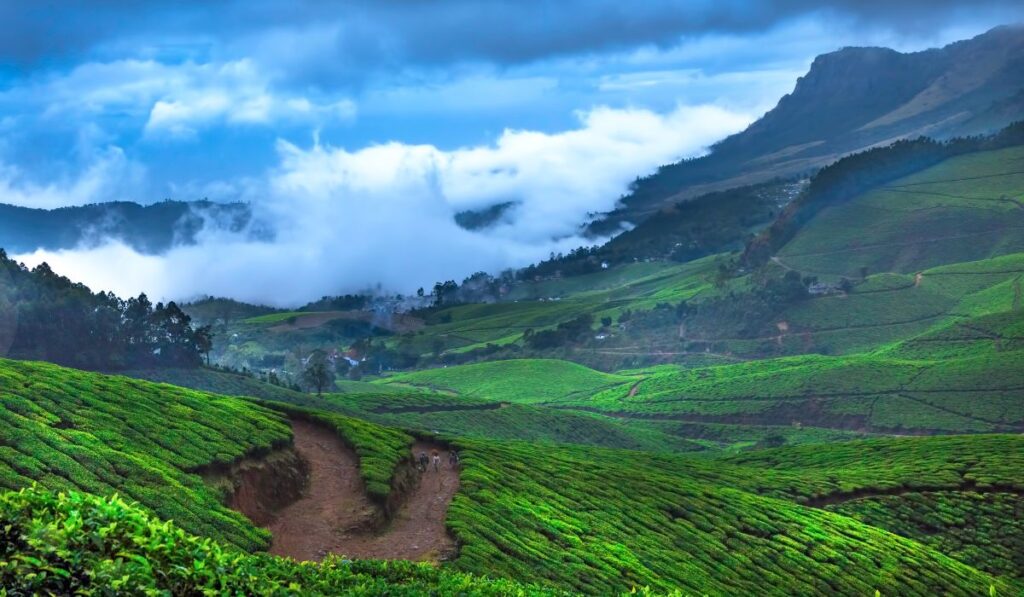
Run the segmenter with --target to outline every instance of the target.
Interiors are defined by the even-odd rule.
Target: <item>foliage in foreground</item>
[[[291,560],[264,555],[251,555],[224,548],[210,539],[191,536],[171,523],[158,520],[117,497],[101,498],[75,492],[57,493],[32,488],[0,495],[0,591],[0,595],[43,594],[260,595],[548,595],[554,592],[505,580],[491,580],[421,564],[407,562],[351,561],[331,556],[322,563],[297,563]]]

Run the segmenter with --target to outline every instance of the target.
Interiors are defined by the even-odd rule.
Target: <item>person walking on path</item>
[[[449,452],[449,464],[451,469],[457,469],[460,463],[460,459],[457,451],[453,447]]]
[[[418,468],[419,468],[421,472],[427,472],[429,460],[425,451],[421,451],[419,457],[419,464]]]
[[[432,454],[432,459],[435,471],[435,472],[439,472],[440,464],[440,457],[438,451],[434,450]]]

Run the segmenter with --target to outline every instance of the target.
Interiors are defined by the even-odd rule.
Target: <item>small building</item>
[[[819,282],[814,282],[807,287],[807,290],[810,295],[817,296],[836,294],[843,292],[838,285],[834,284]]]

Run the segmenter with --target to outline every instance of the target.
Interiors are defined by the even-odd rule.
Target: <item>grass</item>
[[[265,547],[269,534],[252,526],[243,516],[221,505],[221,497],[194,472],[212,464],[232,462],[242,456],[267,451],[291,441],[291,432],[280,414],[243,400],[126,378],[82,372],[42,363],[0,360],[0,489],[18,489],[34,483],[51,490],[75,490],[104,495],[119,493],[162,517],[172,519],[184,529],[248,549]]]
[[[1024,437],[1011,435],[881,439],[758,450],[715,458],[554,444],[539,436],[530,442],[450,437],[463,455],[462,487],[450,507],[447,524],[462,545],[458,558],[439,571],[408,564],[352,563],[333,559],[320,566],[234,552],[148,517],[148,512],[173,519],[182,528],[250,551],[265,545],[265,534],[220,504],[219,496],[190,471],[288,442],[289,434],[281,412],[330,424],[357,451],[369,494],[386,501],[397,462],[406,457],[412,437],[405,432],[361,419],[370,415],[400,423],[408,416],[451,412],[450,424],[481,433],[521,419],[522,430],[560,424],[553,409],[440,394],[332,394],[322,403],[364,414],[359,417],[290,405],[251,402],[125,378],[78,372],[44,364],[0,361],[4,421],[0,473],[5,488],[25,488],[38,481],[41,489],[0,497],[0,532],[18,538],[0,543],[18,554],[0,559],[0,573],[28,587],[66,587],[63,582],[123,582],[125,587],[207,587],[212,581],[237,591],[350,592],[409,594],[430,590],[531,592],[540,589],[455,573],[495,576],[566,590],[607,594],[648,586],[654,590],[704,594],[795,593],[972,594],[991,585],[1004,595],[1022,588],[1005,578],[1007,559],[991,561],[988,574],[938,551],[947,543],[910,540],[846,516],[799,504],[859,491],[866,500],[879,491],[939,492],[1024,491]],[[85,497],[69,491],[121,495],[140,504],[142,512],[114,499]],[[574,413],[594,421],[593,436],[614,429],[610,418]],[[556,369],[591,381],[606,379],[555,363]],[[678,374],[668,367],[633,373],[655,378]],[[552,363],[523,363],[526,372]],[[909,381],[926,385],[936,381],[916,376]],[[141,557],[111,558],[111,550]],[[476,417],[511,412],[508,419]],[[766,365],[749,364],[751,374]],[[806,365],[791,358],[794,369]]]
[[[281,312],[277,313],[272,313],[253,317],[242,320],[242,324],[255,325],[271,325],[281,323],[286,321],[304,316],[310,315],[310,312]]]

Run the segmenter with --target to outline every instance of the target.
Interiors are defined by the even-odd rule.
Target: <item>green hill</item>
[[[606,594],[641,585],[705,594],[874,594],[975,594],[986,591],[991,580],[967,567],[918,543],[828,512],[711,483],[691,475],[683,462],[652,457],[639,453],[573,448],[539,450],[527,444],[461,442],[466,466],[462,489],[452,505],[448,519],[463,547],[454,566],[467,571],[489,571],[517,578],[541,579],[590,594]],[[760,467],[752,478],[771,478],[771,470]],[[828,448],[814,448],[827,459]],[[833,474],[842,480],[845,471],[838,469]]]
[[[98,582],[115,577],[126,586],[201,586],[220,578],[226,586],[328,592],[365,585],[369,594],[478,586],[480,593],[521,590],[518,586],[454,574],[445,568],[583,592],[625,592],[637,586],[718,594],[755,591],[930,594],[974,594],[992,585],[1001,594],[1021,589],[926,546],[851,518],[796,503],[868,487],[912,486],[930,478],[929,490],[959,492],[992,486],[1019,488],[1020,437],[956,438],[956,444],[917,444],[910,440],[772,450],[719,460],[555,444],[453,438],[463,453],[462,486],[448,513],[448,527],[462,545],[457,558],[437,573],[417,566],[329,561],[321,566],[296,564],[264,556],[245,556],[182,533],[116,501],[32,492],[0,499],[1,528],[17,540],[5,542],[0,574],[32,586],[67,587],[68,577]],[[287,446],[290,435],[282,414],[247,401],[125,378],[78,372],[46,364],[0,361],[3,387],[0,477],[5,488],[18,489],[37,483],[48,489],[84,491],[104,496],[118,492],[151,513],[173,519],[181,528],[251,550],[265,545],[265,534],[222,505],[220,492],[204,484],[197,471]],[[275,404],[291,416],[312,417],[332,426],[359,453],[361,473],[372,496],[385,499],[397,466],[412,438],[403,432],[339,414]],[[331,395],[365,412],[394,412],[462,399],[468,407],[484,401],[433,394],[420,397]],[[599,386],[611,377],[547,363]],[[111,560],[108,548],[141,556]],[[71,563],[53,560],[53,554],[77,554]],[[992,565],[991,572],[1011,576],[1002,564]],[[537,371],[535,363],[525,363],[524,372]],[[670,372],[654,369],[651,379]]]
[[[249,549],[265,546],[269,538],[266,532],[253,527],[244,517],[222,505],[219,492],[204,484],[199,472],[205,468],[229,464],[247,455],[260,454],[290,443],[291,433],[282,415],[243,400],[212,395],[167,385],[83,372],[42,363],[0,360],[0,489],[19,489],[34,483],[51,490],[76,490],[101,495],[119,494],[176,523],[189,532],[207,536]]]
[[[457,367],[427,370],[391,376],[380,382],[384,384],[404,384],[415,387],[423,386],[434,389],[447,390],[469,397],[485,397],[489,400],[529,404],[556,401],[572,395],[589,395],[608,387],[627,387],[638,380],[632,377],[602,373],[568,361],[533,359],[521,359],[505,361],[495,361]]]
[[[888,183],[853,200],[823,210],[778,252],[778,258],[788,266],[809,274],[856,277],[864,269],[871,272],[885,271],[910,273],[949,263],[978,260],[1024,250],[1024,170],[1020,166],[1024,153],[1024,146],[999,150],[980,152],[952,158],[925,170]]]

